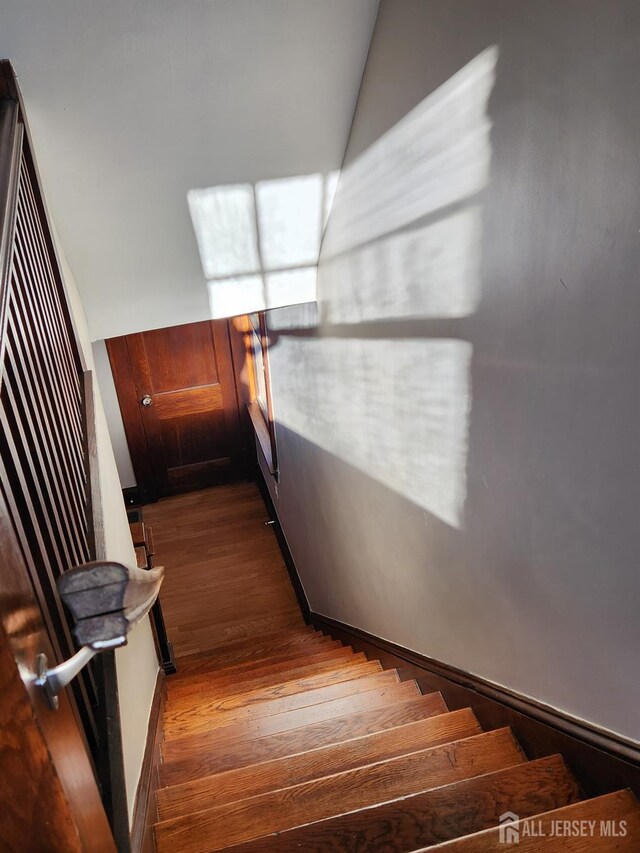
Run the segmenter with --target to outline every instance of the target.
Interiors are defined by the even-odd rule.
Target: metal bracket
[[[113,639],[95,642],[90,646],[85,646],[69,659],[53,668],[48,668],[48,662],[46,654],[38,654],[36,660],[36,673],[35,684],[44,690],[49,705],[52,710],[57,710],[59,706],[59,694],[79,673],[86,664],[99,652],[119,647],[126,643],[126,636],[121,636]]]

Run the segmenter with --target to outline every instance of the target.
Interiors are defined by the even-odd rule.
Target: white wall
[[[149,618],[145,618],[129,635],[128,644],[116,651],[116,660],[122,733],[126,789],[130,822],[132,816],[146,742],[149,718],[159,668]],[[95,399],[97,446],[105,540],[106,558],[131,566],[137,565],[131,537],[99,386],[96,382],[94,386]],[[88,369],[95,370],[90,339],[85,315],[72,272],[65,258],[58,238],[58,253],[61,260],[66,287],[74,321]]]
[[[640,7],[636,2],[467,0],[382,0],[348,150],[320,258],[319,325],[312,328],[297,308],[270,314],[272,380],[281,481],[273,497],[313,609],[531,697],[631,739],[640,739],[637,604],[640,600],[637,443],[640,292],[638,270],[640,112],[633,108],[640,71]]]
[[[92,350],[96,377],[99,385],[120,483],[122,489],[135,486],[136,482],[127,441],[108,355],[104,339],[92,343]]]
[[[297,176],[328,174],[341,164],[377,8],[377,0],[181,0],[111,0],[107,2],[20,0],[3,0],[1,9],[0,54],[12,60],[22,88],[49,201],[82,296],[93,340],[210,318],[207,289],[187,203],[189,190]]]

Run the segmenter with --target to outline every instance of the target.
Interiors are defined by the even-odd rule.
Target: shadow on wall
[[[607,702],[607,725],[614,731],[633,732],[637,721],[637,680],[619,677],[611,662],[610,647],[593,636],[585,655],[584,630],[591,620],[591,606],[587,597],[572,596],[570,610],[561,596],[550,599],[553,586],[541,573],[527,573],[522,579],[522,594],[517,595],[503,573],[505,566],[522,572],[522,556],[504,541],[504,563],[494,572],[486,569],[486,518],[491,513],[505,513],[499,497],[490,493],[481,480],[473,479],[468,499],[474,507],[484,504],[489,513],[474,513],[464,533],[434,517],[394,489],[279,423],[277,427],[279,448],[285,448],[277,512],[285,524],[287,540],[313,610],[464,669],[526,695],[532,695],[587,720],[605,723],[604,715],[593,709],[593,673],[598,671],[598,696],[616,696],[616,703]],[[616,609],[622,616],[614,631],[623,638],[633,631],[636,598],[628,598],[623,590],[604,585],[600,594],[604,608]],[[559,622],[567,633],[563,644],[552,642],[553,625]],[[540,635],[540,626],[548,626],[552,651]]]
[[[279,312],[268,321],[274,364],[274,399],[277,422],[364,471],[454,527],[461,527],[465,502],[472,347],[468,341],[446,334],[431,339],[423,321],[466,317],[476,311],[481,291],[482,193],[488,181],[490,158],[488,102],[494,80],[498,49],[491,47],[482,52],[406,116],[342,172],[321,255],[318,289],[318,323],[310,316],[300,329],[300,312]]]

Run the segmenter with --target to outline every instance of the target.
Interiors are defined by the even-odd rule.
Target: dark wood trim
[[[159,777],[160,751],[163,735],[162,723],[166,696],[166,684],[164,672],[159,669],[150,712],[145,748],[139,781],[135,800],[131,831],[131,840],[130,844],[132,853],[154,853],[153,826],[157,819],[156,793],[159,786]]]
[[[267,485],[260,467],[256,466],[255,479],[266,507],[273,530],[283,557],[296,597],[299,606],[306,624],[311,624],[311,609],[294,560]]]
[[[300,607],[306,623],[366,654],[371,659],[380,660],[385,668],[397,668],[402,678],[415,678],[424,693],[440,691],[451,710],[471,707],[486,730],[510,726],[529,758],[540,758],[555,753],[562,753],[587,794],[594,796],[629,787],[640,797],[640,745],[503,687],[495,685],[479,677],[377,637],[365,631],[312,611],[262,472],[259,468],[255,477],[269,514]],[[594,673],[594,690],[598,690],[597,673]]]
[[[584,722],[568,716],[562,712],[480,678],[328,617],[311,612],[310,623],[316,628],[381,662],[387,668],[397,668],[402,678],[415,678],[424,693],[440,691],[451,711],[470,706],[485,730],[510,726],[529,758],[533,759],[561,752],[589,797],[628,787],[640,795],[640,748],[631,742]],[[594,689],[597,689],[597,677],[594,672]]]

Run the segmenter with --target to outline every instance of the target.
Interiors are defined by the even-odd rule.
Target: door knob
[[[153,400],[151,396],[147,394],[143,396],[140,402],[143,407],[149,407],[153,404]]]

